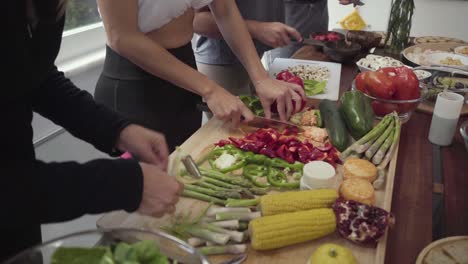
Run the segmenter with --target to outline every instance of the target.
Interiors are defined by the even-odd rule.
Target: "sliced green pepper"
[[[255,154],[247,156],[246,155],[246,159],[247,163],[251,163],[261,165],[269,165],[270,161],[271,162],[269,157],[266,156],[261,154]]]
[[[302,172],[304,165],[303,163],[299,162],[296,161],[295,163],[291,164],[288,162],[282,159],[278,158],[275,158],[271,159],[271,164],[273,167],[282,168],[288,168],[294,171],[301,172]]]
[[[253,164],[249,164],[244,167],[243,172],[243,176],[245,177],[252,182],[255,186],[263,188],[266,188],[270,186],[268,183],[263,183],[258,181],[258,178],[267,177],[270,172],[270,167]]]
[[[300,183],[298,182],[300,181],[292,182],[288,182],[287,179],[286,175],[281,171],[277,169],[273,168],[271,168],[267,176],[267,179],[270,185],[275,187],[284,188],[299,188]]]

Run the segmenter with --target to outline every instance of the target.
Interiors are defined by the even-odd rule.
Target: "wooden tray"
[[[249,248],[246,264],[253,263],[259,264],[264,263],[299,263],[306,263],[312,253],[319,245],[329,242],[340,244],[350,249],[356,257],[360,264],[373,264],[384,263],[387,238],[387,234],[384,235],[376,248],[362,247],[352,243],[342,238],[336,233],[320,239],[312,241],[294,245],[280,249],[267,251],[255,251]],[[184,152],[196,157],[208,146],[222,139],[232,136],[239,137],[243,135],[240,131],[231,129],[220,121],[212,119],[200,129],[185,142],[181,147]],[[110,228],[123,227],[131,227],[157,229],[161,226],[168,225],[172,216],[168,216],[158,219],[137,214],[128,214],[121,211],[106,214],[101,218],[97,222],[98,227]],[[381,190],[376,190],[376,205],[390,212],[391,207],[393,187],[398,148],[390,162],[385,189]],[[207,203],[189,198],[181,198],[176,208],[176,213],[186,212],[191,212],[195,215],[208,205]],[[216,256],[209,259],[214,264],[231,258],[233,256]],[[342,177],[342,166],[338,166],[338,177]]]
[[[425,257],[430,251],[431,250],[442,245],[450,242],[454,242],[460,240],[468,240],[468,236],[452,236],[454,237],[449,237],[438,240],[435,241],[431,243],[422,250],[418,256],[417,261],[416,259],[416,264],[423,264],[423,261]]]
[[[423,102],[419,104],[416,110],[416,111],[425,113],[430,114],[432,115],[434,110],[435,103],[427,102]],[[468,115],[468,104],[465,103],[462,108],[460,116],[463,116]]]

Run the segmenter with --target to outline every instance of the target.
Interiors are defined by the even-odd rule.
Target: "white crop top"
[[[174,19],[184,14],[189,8],[198,9],[203,7],[209,4],[213,0],[139,0],[138,20],[139,28],[142,32],[146,33],[156,29],[160,28]]]

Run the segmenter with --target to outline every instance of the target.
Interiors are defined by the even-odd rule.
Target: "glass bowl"
[[[398,113],[401,122],[404,123],[408,121],[413,113],[421,102],[424,101],[427,93],[427,89],[426,86],[420,83],[421,94],[420,98],[408,100],[385,99],[374,97],[365,93],[362,93],[371,100],[371,104],[375,115],[377,119],[382,119],[386,115],[394,111]],[[353,90],[357,90],[353,79],[352,88]]]
[[[97,246],[110,246],[120,242],[132,244],[142,240],[150,240],[154,241],[162,253],[171,260],[175,260],[182,264],[210,264],[210,262],[194,248],[185,242],[173,236],[161,231],[153,231],[141,229],[125,228],[118,228],[114,229],[101,229],[84,231],[62,236],[26,250],[21,253],[3,263],[6,264],[50,264],[53,253],[60,247],[76,247],[89,248]]]

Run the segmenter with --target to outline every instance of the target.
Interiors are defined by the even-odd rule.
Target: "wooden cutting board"
[[[307,263],[310,256],[318,246],[324,243],[334,243],[339,244],[348,248],[352,251],[360,264],[375,264],[384,263],[387,240],[387,234],[384,235],[376,248],[359,246],[341,238],[337,232],[317,240],[306,242],[275,250],[263,251],[256,251],[248,248],[248,259],[243,263],[250,264],[277,264],[291,263],[298,264]],[[195,158],[209,146],[221,139],[224,139],[230,136],[238,137],[242,136],[242,131],[232,129],[218,120],[211,119],[185,142],[181,147],[182,151],[193,156]],[[122,211],[105,214],[97,223],[98,227],[109,228],[125,227],[158,229],[159,227],[169,225],[173,216],[167,216],[158,219],[137,214],[128,214]],[[392,196],[398,148],[390,163],[387,175],[387,180],[384,189],[380,190],[376,190],[376,205],[388,211],[391,209]],[[194,216],[208,205],[201,201],[182,197],[176,208],[176,214],[191,212]],[[231,256],[221,256],[211,257],[210,260],[213,264],[219,263],[233,257]],[[337,168],[338,174],[338,178],[342,178],[342,165]]]

